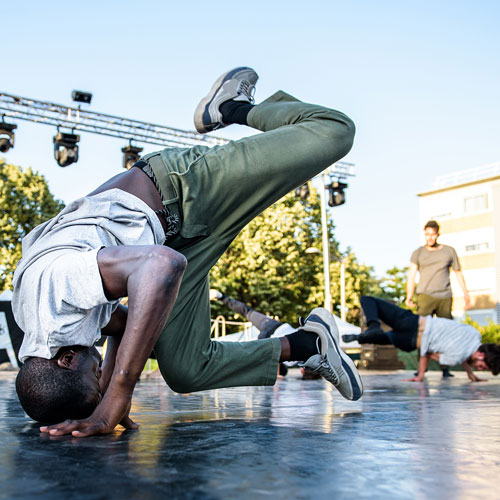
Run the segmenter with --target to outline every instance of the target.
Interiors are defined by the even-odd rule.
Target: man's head
[[[102,393],[99,385],[101,357],[97,349],[79,346],[62,347],[53,359],[46,359],[35,357],[28,358],[23,364],[16,379],[16,390],[20,401],[23,408],[30,417],[40,422],[49,424],[61,422],[66,419],[81,419],[90,416],[102,398]]]
[[[477,351],[470,357],[469,363],[473,366],[475,370],[482,371],[489,370],[495,375],[500,374],[500,345],[493,343],[484,343],[486,344],[481,344]]]
[[[439,231],[440,227],[438,223],[434,220],[430,220],[425,224],[424,229],[424,235],[426,243],[426,246],[430,247],[434,247],[437,243],[437,239],[439,235]]]

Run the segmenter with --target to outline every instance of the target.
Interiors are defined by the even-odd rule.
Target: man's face
[[[477,352],[472,355],[471,361],[470,365],[471,364],[475,370],[480,371],[486,371],[490,369],[484,360],[485,358],[485,354],[481,352]]]
[[[438,235],[437,231],[433,228],[432,228],[427,227],[424,231],[424,235],[426,243],[426,246],[431,247],[435,245],[437,241]]]
[[[82,376],[82,378],[88,385],[94,398],[96,398],[97,404],[102,398],[102,393],[99,382],[102,374],[101,366],[102,362],[102,359],[99,353],[95,347],[84,348],[75,352],[74,366],[76,370],[80,372]]]

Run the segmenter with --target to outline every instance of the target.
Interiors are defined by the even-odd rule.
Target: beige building
[[[456,249],[460,260],[467,287],[471,296],[471,309],[466,313],[481,324],[486,324],[489,319],[500,324],[500,162],[437,177],[430,191],[419,193],[420,219],[421,229],[428,220],[436,220],[441,226],[439,242],[452,246]],[[465,317],[463,294],[452,272],[451,277],[454,300],[452,313],[457,319]]]

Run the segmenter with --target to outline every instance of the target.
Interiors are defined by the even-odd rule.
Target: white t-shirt
[[[120,189],[113,189],[94,195],[81,198],[69,204],[54,218],[38,226],[23,239],[22,246],[23,256],[15,270],[12,306],[15,319],[25,334],[19,354],[20,361],[33,356],[51,359],[61,347],[72,345],[92,346],[100,337],[100,331],[108,322],[119,301],[106,299],[97,262],[97,253],[102,247],[163,244],[165,237],[161,224],[153,210],[142,200]]]
[[[473,327],[453,320],[442,318],[427,316],[424,331],[422,335],[420,355],[424,356],[428,353],[440,353],[440,358],[439,362],[443,365],[452,366],[460,364],[466,360],[478,349],[481,344],[481,334]]]

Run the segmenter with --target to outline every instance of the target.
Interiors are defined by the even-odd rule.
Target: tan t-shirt
[[[440,245],[441,248],[434,250],[428,250],[426,246],[422,246],[413,252],[411,258],[411,262],[417,265],[420,276],[417,288],[417,292],[439,298],[447,298],[452,296],[449,274],[450,274],[450,267],[456,271],[460,271],[460,265],[458,257],[454,248],[446,245]]]

